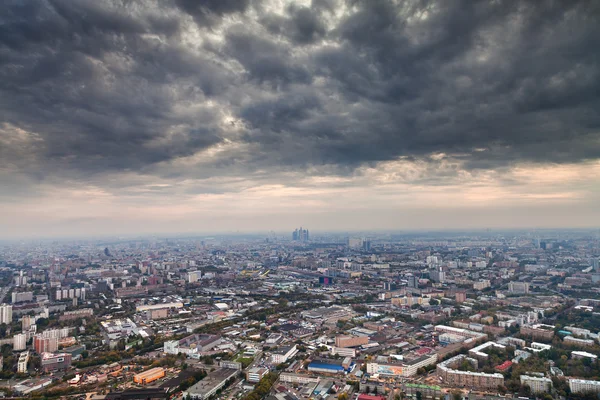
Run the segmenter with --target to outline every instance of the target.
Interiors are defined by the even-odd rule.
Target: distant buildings
[[[478,282],[474,282],[473,285],[473,289],[478,290],[483,290],[492,286],[490,280],[479,280]]]
[[[14,291],[13,293],[12,291],[12,303],[14,304],[24,302],[29,302],[33,301],[33,292],[30,291],[26,292],[18,292]]]
[[[292,240],[297,241],[304,242],[308,242],[309,240],[309,231],[300,227],[300,228],[295,230],[292,234]]]
[[[517,282],[511,281],[513,282],[509,282],[509,292],[515,294],[525,294],[529,293],[529,283],[525,282]]]

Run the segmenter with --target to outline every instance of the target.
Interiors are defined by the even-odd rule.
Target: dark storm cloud
[[[212,26],[218,24],[224,16],[242,13],[249,8],[250,0],[176,0],[174,3],[184,11],[192,16],[199,25],[204,26]]]
[[[112,170],[145,171],[225,142],[240,145],[212,160],[212,173],[228,174],[228,168],[242,171],[294,169],[328,165],[339,173],[351,173],[356,166],[404,157],[427,160],[433,152],[453,153],[470,168],[495,168],[515,162],[576,162],[600,157],[600,51],[600,9],[597,1],[483,1],[314,1],[309,8],[292,2],[280,10],[268,1],[254,2],[237,0],[130,2],[42,0],[3,2],[0,6],[0,116],[0,142],[4,164],[38,176],[76,171],[87,175]],[[183,170],[164,170],[170,176],[204,174],[192,166]]]

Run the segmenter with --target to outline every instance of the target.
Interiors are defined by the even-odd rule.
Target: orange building
[[[133,380],[134,382],[142,385],[150,383],[165,376],[165,372],[163,368],[159,367],[156,367],[138,374],[134,375]]]
[[[369,339],[365,335],[364,337],[360,336],[336,336],[335,341],[336,347],[348,348],[349,347],[357,347],[363,345],[368,344]]]

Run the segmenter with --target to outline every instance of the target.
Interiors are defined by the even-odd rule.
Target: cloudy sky
[[[0,2],[0,237],[121,233],[291,230],[300,225],[318,230],[499,228],[504,227],[579,227],[600,225],[600,5],[597,1],[543,1],[227,0],[44,0],[8,0]]]

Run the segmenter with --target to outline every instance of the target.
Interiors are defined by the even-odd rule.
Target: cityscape
[[[1,390],[7,396],[84,397],[91,399],[153,398],[226,399],[275,399],[292,400],[326,398],[373,400],[408,398],[430,399],[595,398],[600,391],[600,264],[600,230],[361,233],[355,236],[336,233],[311,233],[303,227],[286,234],[148,238],[5,243],[0,250],[0,270],[3,290],[0,310]]]
[[[0,5],[0,400],[600,400],[600,0],[1,0]]]

